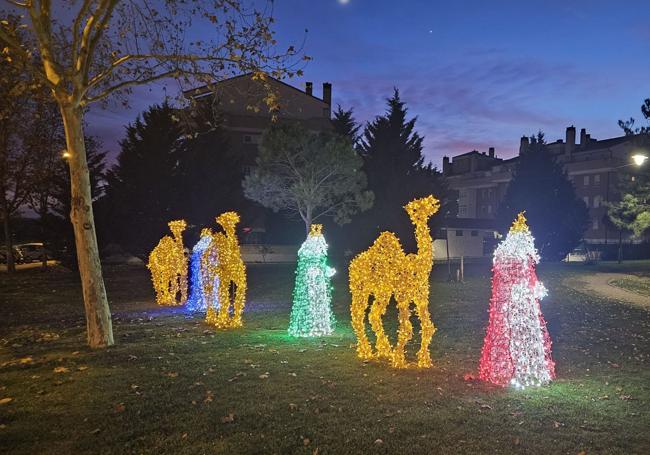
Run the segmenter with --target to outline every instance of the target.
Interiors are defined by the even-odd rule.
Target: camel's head
[[[209,228],[204,228],[201,230],[200,237],[201,238],[203,238],[208,236],[212,236],[212,230]]]
[[[439,200],[430,195],[423,198],[413,200],[404,206],[405,209],[413,223],[425,222],[434,214],[439,210],[440,204]]]
[[[235,212],[231,211],[232,212],[226,212],[220,215],[216,218],[216,222],[223,227],[225,231],[234,230],[236,225],[239,223],[240,219],[239,215]]]
[[[186,226],[186,222],[183,220],[176,220],[169,222],[168,225],[174,237],[180,237],[183,231],[185,230]]]

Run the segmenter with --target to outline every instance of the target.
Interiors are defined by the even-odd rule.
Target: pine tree
[[[511,228],[505,240],[500,243],[494,253],[492,287],[492,297],[490,302],[489,323],[480,361],[480,379],[499,385],[512,385],[520,388],[543,385],[555,377],[554,363],[551,357],[551,342],[538,301],[546,295],[546,289],[536,276],[535,267],[539,260],[532,235],[521,212]]]
[[[497,211],[496,219],[500,227],[505,230],[516,214],[525,210],[531,223],[536,226],[536,244],[543,258],[547,260],[560,260],[580,242],[589,220],[588,209],[582,200],[577,197],[575,190],[562,167],[544,147],[544,135],[540,132],[535,136],[531,136],[531,146],[519,156],[513,178],[507,188],[506,193]]]
[[[171,219],[184,218],[177,210],[178,200],[181,194],[178,188],[178,163],[180,155],[182,130],[174,117],[174,111],[170,105],[165,103],[161,105],[153,105],[126,128],[126,136],[120,143],[121,151],[117,159],[117,164],[108,175],[107,201],[111,238],[133,253],[147,254],[155,246],[162,234],[167,232],[167,222]],[[138,229],[132,228],[137,221]]]
[[[295,284],[293,294],[293,302],[288,331],[289,335],[299,337],[310,337],[331,335],[334,329],[335,321],[331,306],[331,288],[330,279],[335,270],[327,265],[327,244],[321,232],[322,225],[312,225],[308,236],[299,250]]]
[[[368,177],[368,186],[375,194],[375,203],[372,209],[359,217],[359,222],[351,226],[349,238],[357,244],[354,249],[361,247],[366,248],[381,230],[390,230],[396,232],[400,238],[405,239],[405,248],[414,247],[411,224],[401,208],[404,204],[411,200],[433,194],[442,201],[441,214],[449,212],[455,214],[454,203],[447,198],[448,190],[443,177],[431,164],[425,164],[425,158],[423,154],[423,138],[415,129],[417,118],[407,119],[408,109],[395,88],[393,97],[387,100],[388,109],[386,113],[367,124],[358,145],[364,160],[364,170]]]
[[[359,140],[359,129],[362,126],[355,121],[352,108],[346,111],[338,104],[337,109],[334,113],[334,117],[331,121],[335,133],[349,138],[354,146],[356,146]]]

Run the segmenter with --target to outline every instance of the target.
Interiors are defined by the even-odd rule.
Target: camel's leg
[[[180,284],[180,288],[181,296],[180,304],[182,305],[186,303],[188,295],[188,284],[187,267],[187,263],[185,263],[184,268],[178,276]]]
[[[390,295],[381,294],[383,295],[377,295],[374,300],[369,315],[369,320],[372,328],[376,335],[376,345],[377,357],[382,358],[390,358],[391,354],[391,346],[389,340],[386,335],[383,328],[382,318],[385,313],[390,300]]]
[[[436,329],[431,320],[428,308],[428,298],[416,303],[416,310],[421,326],[421,347],[417,354],[418,363],[418,367],[424,368],[428,368],[432,366],[432,361],[430,356],[429,347],[431,340]]]
[[[368,359],[372,358],[372,349],[367,338],[365,331],[365,311],[367,304],[368,296],[364,294],[360,295],[359,291],[351,290],[352,297],[351,312],[351,319],[352,325],[358,340],[357,347],[357,356],[363,359]]]
[[[222,280],[220,276],[218,296],[220,306],[217,319],[217,327],[224,328],[229,327],[230,323],[229,318],[229,308],[231,304],[230,294],[229,290],[230,286],[230,279],[223,279]]]
[[[247,285],[245,277],[245,278],[236,284],[236,293],[234,303],[234,312],[232,324],[233,327],[240,327],[243,325],[242,318],[243,308],[244,308]]]
[[[402,302],[398,301],[397,304],[399,312],[398,316],[399,320],[398,335],[397,343],[393,351],[392,360],[392,365],[397,368],[407,368],[407,363],[405,357],[405,346],[412,337],[413,331],[412,325],[410,321],[410,301]]]

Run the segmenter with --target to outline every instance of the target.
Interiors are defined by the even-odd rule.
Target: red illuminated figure
[[[541,310],[539,302],[546,294],[546,289],[538,279],[535,270],[539,257],[534,246],[534,240],[526,223],[525,217],[520,213],[511,228],[505,240],[499,244],[495,251],[493,262],[492,295],[490,303],[489,322],[481,356],[479,373],[480,379],[502,386],[511,385],[521,388],[546,384],[555,377],[554,363],[551,357],[551,342]]]

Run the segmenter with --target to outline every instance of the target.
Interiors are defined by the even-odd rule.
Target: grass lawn
[[[538,272],[551,294],[541,303],[552,339],[558,379],[547,387],[519,391],[494,387],[473,380],[485,330],[490,289],[488,266],[467,265],[466,284],[445,283],[446,267],[437,265],[432,278],[431,315],[438,329],[431,346],[434,368],[427,370],[395,370],[382,363],[363,363],[356,359],[348,309],[349,301],[344,272],[335,281],[335,310],[338,320],[336,335],[317,340],[290,339],[286,334],[293,277],[292,267],[251,267],[244,329],[221,333],[181,311],[156,307],[146,269],[106,269],[106,276],[117,346],[96,352],[85,347],[84,318],[77,277],[68,271],[27,271],[11,276],[0,274],[0,452],[32,454],[103,453],[151,453],[156,454],[233,453],[568,453],[650,453],[650,312],[574,291],[562,285],[563,277],[595,270],[581,265],[544,265]],[[390,308],[386,326],[394,334],[396,311]],[[647,275],[650,264],[636,264]],[[412,356],[417,338],[410,345]]]

